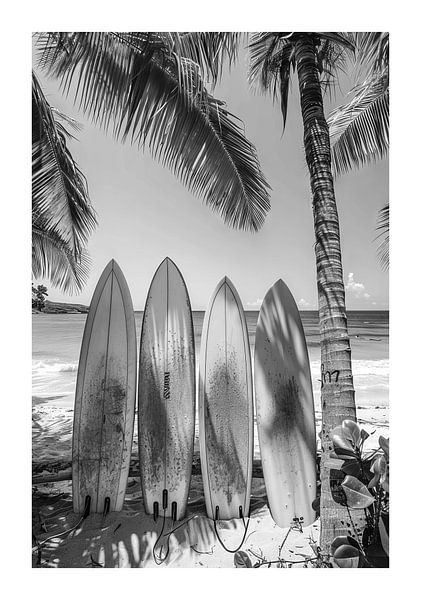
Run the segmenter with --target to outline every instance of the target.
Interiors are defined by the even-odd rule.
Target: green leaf
[[[374,497],[370,493],[366,486],[352,475],[347,475],[341,484],[344,490],[347,499],[347,503],[350,508],[366,508],[374,503]]]
[[[353,439],[350,431],[345,427],[344,428],[342,424],[333,428],[330,432],[330,437],[334,436],[335,435],[340,437],[345,441],[349,442],[351,448],[353,448],[352,439]]]
[[[384,455],[380,455],[373,458],[372,464],[370,470],[372,470],[370,471],[379,475],[386,473],[387,469],[387,463],[386,459]]]
[[[360,551],[356,547],[349,545],[344,544],[337,548],[333,554],[333,558],[337,565],[341,568],[358,568],[360,557]]]
[[[373,488],[379,483],[380,479],[380,475],[376,473],[372,478],[369,483],[368,485],[368,489],[372,489]]]
[[[389,513],[382,513],[379,520],[379,530],[382,546],[386,554],[389,556]]]
[[[364,442],[364,441],[370,437],[370,435],[366,430],[362,429],[360,433],[361,439],[361,446]]]
[[[338,427],[331,431],[330,436],[333,444],[334,450],[338,458],[346,459],[350,457],[357,457],[353,446],[349,439],[349,432],[341,427]]]
[[[313,500],[311,505],[314,511],[318,514],[320,514],[320,504],[321,498],[319,494],[314,500]]]
[[[389,459],[389,439],[382,436],[379,436],[379,444],[383,451],[387,459]]]
[[[357,540],[356,540],[350,536],[337,536],[333,541],[331,544],[331,554],[334,555],[336,550],[340,547],[344,545],[349,545],[359,550],[360,548],[359,544],[358,544]]]
[[[359,461],[356,459],[351,458],[351,459],[344,460],[341,470],[348,475],[351,475],[357,477],[361,475],[361,467]]]
[[[247,552],[240,550],[235,553],[234,558],[234,566],[237,568],[253,568],[251,560]]]
[[[382,454],[374,457],[371,465],[370,470],[375,475],[370,482],[369,487],[370,489],[376,485],[380,482],[385,491],[389,492],[389,469],[387,457],[387,454]],[[388,441],[383,438],[378,440],[384,450],[385,447],[388,453]]]
[[[345,428],[349,433],[350,439],[354,446],[358,446],[360,439],[361,435],[360,430],[358,424],[351,420],[343,420],[342,425],[343,430]]]

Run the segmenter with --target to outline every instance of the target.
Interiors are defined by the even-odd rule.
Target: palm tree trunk
[[[331,153],[328,127],[324,114],[321,87],[315,57],[314,37],[304,33],[296,42],[296,57],[304,132],[304,140],[306,159],[310,174],[316,242],[315,246],[321,345],[321,390],[322,422],[321,441],[322,449],[321,472],[321,547],[323,553],[328,553],[331,541],[338,535],[346,535],[352,526],[347,508],[338,502],[344,497],[339,483],[343,480],[343,472],[330,469],[327,463],[332,449],[329,437],[330,430],[346,419],[356,420],[356,413],[351,365],[351,352],[347,324],[341,254],[339,225],[331,167]]]

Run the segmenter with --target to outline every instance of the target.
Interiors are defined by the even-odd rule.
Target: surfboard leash
[[[215,518],[213,519],[214,529],[217,538],[224,550],[230,553],[235,553],[240,550],[246,538],[250,520],[250,517],[247,518],[247,525],[243,514],[242,506],[239,507],[239,516],[242,520],[243,524],[245,528],[244,534],[240,544],[236,549],[231,549],[227,548],[221,539],[218,532],[217,527],[217,522],[219,519],[219,507],[218,504],[215,508]]]
[[[156,540],[152,551],[153,557],[155,562],[158,566],[165,562],[168,556],[169,552],[169,543],[167,540],[167,549],[164,557],[162,557],[162,545],[160,550],[159,557],[156,552],[156,548],[163,534],[165,526],[166,518],[166,509],[164,509],[164,513],[163,517],[161,530],[159,535]]]
[[[164,557],[162,557],[162,545],[160,551],[160,552],[158,557],[155,550],[159,542],[163,535],[167,516],[166,513],[168,506],[168,490],[164,488],[163,493],[162,504],[164,512],[162,525],[160,533],[155,543],[152,551],[153,557],[155,562],[158,566],[162,564],[167,560],[170,550],[170,538],[173,532],[172,531],[166,534],[167,540],[167,548]],[[171,516],[173,524],[176,519],[177,515],[177,503],[172,501],[171,510]],[[154,521],[157,521],[159,514],[159,503],[156,501],[153,506],[153,513]]]

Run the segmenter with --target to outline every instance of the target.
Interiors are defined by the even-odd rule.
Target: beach
[[[33,566],[54,568],[69,567],[158,567],[151,552],[162,526],[144,513],[139,479],[136,475],[137,445],[137,428],[135,424],[132,458],[134,465],[129,478],[124,508],[121,513],[111,513],[104,518],[100,515],[92,515],[63,537],[60,533],[74,527],[80,518],[72,512],[71,481],[67,480],[33,484],[33,527],[37,542],[43,544],[33,554]],[[40,481],[45,477],[66,475],[71,466],[71,454],[74,392],[77,372],[78,358],[86,315],[80,314],[33,315],[33,387],[32,410],[33,438],[33,474]],[[348,321],[353,357],[353,367],[358,421],[370,435],[365,448],[376,448],[379,435],[388,436],[388,367],[388,313],[384,311],[350,311]],[[268,561],[288,560],[272,564],[297,568],[312,564],[307,561],[315,556],[312,546],[318,542],[319,521],[302,529],[280,529],[272,520],[267,504],[263,477],[253,477],[250,517],[246,538],[242,550],[248,551],[253,563],[266,567]],[[234,555],[225,551],[216,539],[213,524],[206,516],[200,472],[194,472],[191,481],[187,516],[177,531],[163,538],[168,545],[168,557],[161,567],[234,567]],[[317,314],[314,310],[301,313],[309,352],[315,403],[316,428],[319,432],[321,423],[319,374],[320,370],[320,355]],[[231,549],[239,545],[244,533],[244,522],[236,520],[219,524],[221,540]],[[245,311],[252,353],[258,311]],[[197,355],[199,351],[203,311],[193,311]],[[261,454],[255,425],[254,458],[258,462]],[[136,311],[136,328],[139,341],[142,313]],[[196,425],[195,456],[198,456],[198,431]],[[165,532],[170,532],[172,524],[168,522]]]

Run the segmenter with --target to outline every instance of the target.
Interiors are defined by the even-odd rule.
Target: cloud
[[[304,298],[301,298],[298,302],[298,307],[303,309],[308,308],[312,306],[311,303],[307,302]]]
[[[372,296],[365,291],[365,287],[363,283],[361,283],[354,281],[354,275],[352,272],[348,274],[348,281],[345,286],[346,291],[351,294],[357,299],[368,299]]]
[[[261,305],[263,301],[263,299],[258,298],[254,301],[245,303],[247,304],[245,305],[249,307],[260,308]]]

